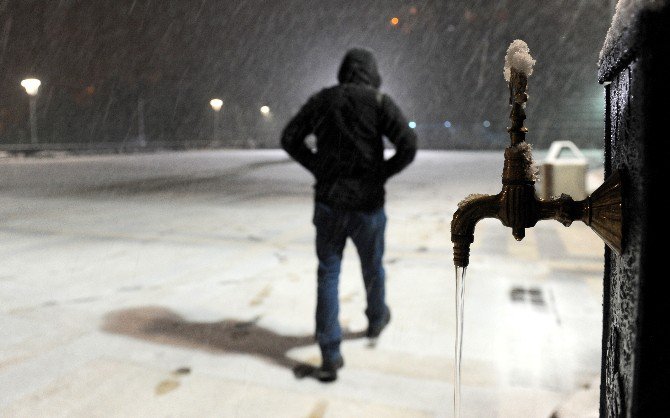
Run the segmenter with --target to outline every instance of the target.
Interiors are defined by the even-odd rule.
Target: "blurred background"
[[[422,0],[397,0],[350,2],[334,0],[224,1],[202,0],[157,1],[145,0],[53,1],[23,0],[0,0],[0,144],[31,143],[29,98],[19,82],[32,77],[41,81],[35,105],[36,142],[89,144],[104,143],[150,146],[163,142],[217,147],[270,148],[278,147],[278,133],[287,120],[311,94],[336,82],[337,67],[346,50],[357,45],[372,49],[377,56],[383,78],[382,90],[394,97],[419,132],[423,149],[500,149],[506,145],[507,93],[501,65],[508,45],[515,38],[526,40],[537,63],[530,83],[528,112],[533,145],[545,149],[553,140],[571,140],[582,148],[602,147],[603,90],[595,81],[597,57],[613,12],[614,2],[573,0],[542,2],[528,0],[447,2]],[[209,105],[212,99],[222,100],[218,112]]]
[[[528,138],[540,163],[555,141],[572,141],[585,157],[560,166],[574,165],[585,194],[603,182],[604,93],[596,78],[598,55],[615,8],[612,0],[397,1],[287,0],[0,0],[0,217],[0,415],[11,417],[58,416],[375,417],[453,417],[455,316],[452,252],[449,224],[460,200],[472,193],[498,193],[507,135],[509,90],[503,77],[504,54],[514,38],[526,41],[537,63],[529,80]],[[539,222],[520,243],[499,222],[489,219],[478,223],[466,280],[462,383],[463,417],[598,417],[604,247],[601,240],[581,222],[567,228],[556,222]],[[316,258],[313,252],[312,177],[278,148],[282,127],[312,94],[335,83],[341,58],[351,46],[374,50],[383,80],[382,90],[393,97],[418,133],[420,150],[414,163],[387,185],[386,293],[395,318],[375,346],[360,336],[365,327],[365,298],[354,248],[346,248],[340,286],[340,321],[351,337],[342,344],[346,365],[333,385],[293,377],[293,365],[319,365],[319,350],[313,342]]]

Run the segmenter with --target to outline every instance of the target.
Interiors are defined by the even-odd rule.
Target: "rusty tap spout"
[[[500,194],[496,195],[470,195],[460,202],[457,210],[453,217],[451,225],[451,239],[454,245],[454,264],[458,267],[467,267],[469,263],[469,250],[470,244],[474,242],[474,232],[476,223],[482,219],[487,218],[497,218],[497,215],[500,210]]]
[[[469,263],[470,244],[474,243],[474,231],[477,221],[486,218],[498,218],[504,226],[511,228],[514,238],[520,241],[525,237],[525,228],[532,228],[539,220],[552,219],[556,220],[569,227],[573,221],[580,220],[588,225],[617,253],[622,252],[622,173],[616,171],[588,198],[577,202],[567,195],[548,200],[541,200],[537,198],[534,187],[537,170],[533,162],[531,145],[525,142],[525,136],[528,131],[523,125],[526,118],[525,105],[528,99],[527,90],[528,75],[532,74],[532,67],[535,61],[531,58],[526,43],[517,39],[509,46],[505,67],[505,77],[508,82],[510,97],[509,101],[511,109],[510,115],[511,125],[508,129],[511,144],[505,149],[502,179],[502,191],[496,195],[470,195],[459,204],[451,222],[451,239],[454,245],[454,262],[457,267],[467,267]]]
[[[509,102],[511,109],[510,115],[511,125],[508,129],[511,145],[506,148],[502,178],[503,188],[498,195],[472,195],[461,202],[452,220],[451,229],[451,238],[454,245],[454,264],[459,267],[466,267],[469,262],[469,246],[474,240],[474,228],[476,223],[483,218],[497,218],[506,226],[511,227],[515,238],[520,241],[525,235],[525,228],[533,226],[537,220],[534,202],[535,198],[534,184],[536,172],[532,159],[531,148],[525,141],[527,130],[523,125],[526,118],[525,107],[528,97],[526,92],[528,76],[532,71],[533,60],[528,53],[528,49],[524,41],[515,41],[510,46],[506,59],[505,72],[510,94]],[[530,68],[519,65],[514,66],[510,56],[520,52],[530,61]]]

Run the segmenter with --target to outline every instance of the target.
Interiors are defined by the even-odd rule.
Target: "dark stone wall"
[[[667,416],[670,372],[668,338],[670,323],[670,311],[666,301],[668,294],[663,290],[668,273],[663,269],[661,230],[666,228],[660,215],[662,204],[661,197],[668,189],[666,165],[670,163],[668,152],[668,131],[670,90],[667,79],[670,74],[670,7],[642,13],[633,26],[623,33],[615,47],[604,59],[599,73],[600,81],[606,84],[606,111],[605,152],[606,176],[615,169],[624,170],[623,207],[623,252],[620,256],[606,249],[604,302],[603,347],[600,415],[604,417],[644,417]]]
[[[611,251],[607,252],[608,276],[605,281],[609,310],[604,332],[605,375],[607,416],[630,416],[630,400],[632,399],[636,327],[639,307],[640,269],[640,260],[643,235],[644,213],[638,209],[643,207],[646,191],[644,185],[642,169],[645,165],[644,156],[644,142],[637,140],[644,136],[644,125],[634,122],[632,115],[640,108],[639,97],[635,92],[640,89],[637,64],[633,63],[615,77],[607,88],[608,110],[611,131],[607,142],[608,156],[608,173],[616,168],[625,170],[625,181],[623,210],[627,217],[623,225],[624,231],[625,249],[620,257]],[[635,213],[640,215],[629,216]]]

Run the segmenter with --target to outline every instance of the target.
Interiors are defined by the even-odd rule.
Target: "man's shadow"
[[[315,340],[313,335],[282,335],[268,329],[256,325],[259,318],[249,321],[243,321],[228,319],[216,322],[193,322],[187,321],[177,314],[163,307],[149,306],[114,311],[105,316],[102,328],[105,332],[119,334],[153,342],[216,352],[236,353],[253,355],[292,370],[296,378],[315,377],[316,366],[294,360],[287,356],[289,350],[314,344]],[[355,332],[345,331],[342,340],[356,339],[365,337],[365,331]]]

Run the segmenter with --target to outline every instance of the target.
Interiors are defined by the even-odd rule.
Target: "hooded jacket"
[[[374,57],[368,50],[352,49],[345,56],[338,72],[338,85],[323,90],[311,97],[284,129],[281,140],[282,147],[297,161],[315,176],[315,200],[339,209],[352,210],[374,210],[383,207],[385,195],[384,185],[387,179],[400,171],[414,160],[418,139],[400,110],[391,98],[379,91],[381,80]],[[396,149],[394,156],[385,161],[383,136],[387,137]],[[304,141],[309,134],[316,135],[316,151],[309,150]]]

